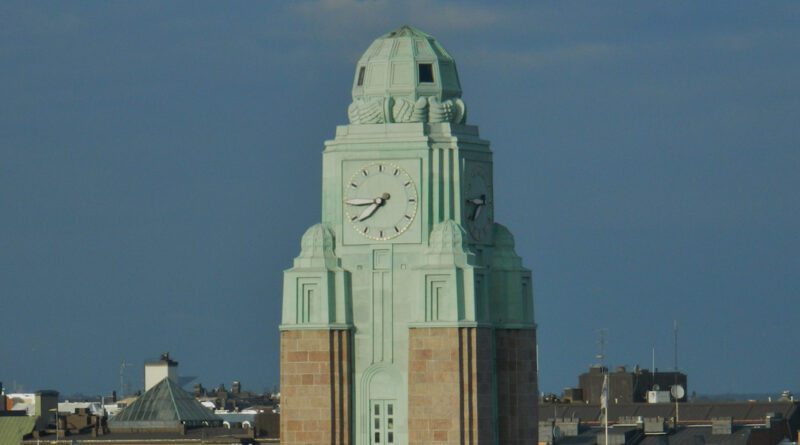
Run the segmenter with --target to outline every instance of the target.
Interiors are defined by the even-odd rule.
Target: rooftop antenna
[[[600,362],[603,375],[603,382],[600,399],[601,399],[601,410],[603,415],[604,433],[604,445],[609,445],[608,432],[608,399],[610,394],[608,369],[605,365],[605,355],[606,335],[608,331],[606,328],[598,329],[599,338],[598,342],[599,348],[599,353],[597,357]]]
[[[678,324],[676,318],[673,322],[674,344],[674,371],[678,372]]]
[[[599,353],[596,355],[596,359],[599,360],[601,367],[605,367],[605,360],[606,356],[605,353],[606,339],[606,335],[609,329],[603,328],[598,330],[599,339],[598,340]]]
[[[652,365],[651,370],[654,374],[656,372],[655,361],[656,360],[655,355],[655,348],[653,345],[652,350]]]
[[[125,396],[125,368],[133,365],[129,363],[128,363],[123,359],[120,366],[120,399],[124,398]]]

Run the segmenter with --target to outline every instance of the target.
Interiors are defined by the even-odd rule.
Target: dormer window
[[[359,70],[357,82],[357,86],[363,86],[364,79],[365,75],[365,67],[363,66],[359,68]]]
[[[433,68],[432,63],[422,63],[418,65],[418,83],[434,83]]]

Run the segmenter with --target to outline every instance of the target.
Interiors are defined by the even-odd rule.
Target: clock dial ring
[[[353,230],[361,236],[376,241],[387,241],[398,237],[409,229],[417,216],[419,201],[417,186],[412,177],[404,168],[390,161],[375,161],[358,167],[345,185],[343,204],[344,217]]]

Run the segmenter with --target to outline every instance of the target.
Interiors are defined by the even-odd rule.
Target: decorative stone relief
[[[466,108],[464,102],[458,98],[441,101],[435,97],[429,97],[429,122],[434,123],[443,122],[447,122],[459,124],[463,122],[466,112]]]
[[[423,122],[427,120],[428,112],[427,107],[428,103],[426,97],[420,97],[416,102],[403,98],[396,99],[392,112],[393,112],[394,121],[403,123],[408,122]]]
[[[474,255],[466,243],[467,235],[463,228],[456,222],[452,220],[446,220],[434,226],[431,234],[429,247],[426,253],[426,257],[430,265],[451,265],[465,266],[474,264]]]
[[[353,101],[348,108],[348,115],[351,124],[377,124],[387,122],[386,103],[388,98],[358,98]]]
[[[472,323],[486,321],[480,318],[486,311],[479,306],[483,303],[479,300],[481,293],[476,286],[481,286],[480,268],[476,266],[476,259],[467,242],[467,235],[461,225],[450,219],[435,225],[431,233],[428,247],[425,252],[426,264],[419,267],[422,272],[423,279],[418,309],[418,323],[456,323],[465,322]]]
[[[282,328],[298,327],[345,326],[350,324],[350,277],[348,272],[341,268],[340,261],[334,252],[335,244],[334,235],[330,229],[323,224],[315,224],[306,231],[301,240],[301,251],[294,261],[294,267],[284,272]]]
[[[532,279],[530,270],[523,267],[521,259],[515,252],[513,234],[504,226],[496,222],[493,226],[493,237],[495,245],[491,274],[492,289],[491,294],[493,300],[491,305],[493,320],[496,324],[502,325],[509,324],[517,326],[533,326],[532,290],[531,285]]]
[[[348,108],[348,116],[351,124],[376,124],[393,122],[404,123],[422,122],[427,123],[441,123],[446,122],[460,125],[466,121],[466,105],[459,97],[442,101],[433,95],[429,97],[421,97],[415,102],[405,98],[355,98]]]

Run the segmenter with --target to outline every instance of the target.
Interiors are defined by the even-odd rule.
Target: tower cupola
[[[466,110],[461,97],[462,92],[454,59],[432,36],[409,26],[403,26],[376,39],[363,54],[356,65],[352,93],[353,101],[348,110],[351,123],[356,124],[419,122],[441,122],[464,123]]]

